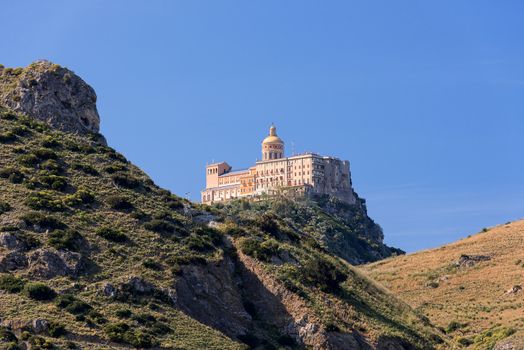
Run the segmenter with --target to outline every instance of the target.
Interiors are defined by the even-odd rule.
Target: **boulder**
[[[454,264],[458,267],[462,267],[460,268],[467,267],[471,267],[475,265],[480,262],[487,261],[491,260],[491,257],[486,255],[468,255],[465,254],[461,255],[457,262]]]
[[[25,250],[27,247],[24,240],[19,237],[16,233],[12,232],[0,232],[0,246],[1,246],[10,250]]]
[[[49,327],[49,321],[48,321],[45,319],[33,319],[31,325],[35,333],[39,334],[48,332]]]
[[[13,252],[9,252],[0,256],[0,272],[5,272],[17,270],[26,268],[28,265],[28,260],[25,254],[20,252],[14,251]]]
[[[31,253],[28,258],[29,260],[29,271],[30,275],[40,278],[52,278],[58,276],[69,276],[76,277],[84,266],[84,262],[82,258],[81,254],[74,252],[50,249],[38,249]]]
[[[110,297],[115,297],[116,295],[117,290],[116,289],[113,285],[109,283],[105,283],[102,288],[102,291],[105,296]]]

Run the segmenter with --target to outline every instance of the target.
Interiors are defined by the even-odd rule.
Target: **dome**
[[[276,135],[276,128],[273,124],[270,128],[269,136],[268,136],[264,139],[262,143],[264,144],[269,143],[278,143],[282,144],[284,143],[282,139]]]

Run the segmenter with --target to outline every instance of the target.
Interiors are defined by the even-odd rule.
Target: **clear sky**
[[[197,200],[204,183],[205,162],[225,160],[236,168],[248,167],[259,155],[260,143],[272,121],[290,150],[292,142],[296,151],[313,151],[350,160],[355,190],[367,200],[370,215],[384,228],[387,243],[411,251],[431,247],[463,237],[488,226],[524,217],[524,1],[491,1],[401,1],[215,0],[159,1],[101,0],[79,1],[6,1],[0,12],[0,62],[9,67],[24,66],[37,59],[46,58],[73,70],[97,90],[102,132],[111,145],[150,174],[159,185]]]

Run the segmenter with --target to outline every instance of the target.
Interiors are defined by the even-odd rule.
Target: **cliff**
[[[5,68],[0,65],[0,103],[14,111],[20,112],[38,120],[44,121],[52,127],[63,131],[82,134],[93,133],[98,133],[100,120],[96,106],[97,97],[95,91],[79,77],[71,71],[56,64],[42,60],[33,63],[25,68]]]
[[[370,261],[395,252],[381,244],[382,232],[368,219],[360,220],[364,207],[343,208],[336,203],[269,202],[253,204],[250,208],[235,207],[252,204],[235,203],[230,207],[208,207],[189,202],[155,185],[149,177],[114,150],[94,140],[91,132],[97,131],[93,93],[74,77],[83,94],[52,77],[54,70],[65,76],[69,71],[46,62],[34,64],[17,72],[2,73],[0,120],[0,302],[0,347],[113,349],[138,348],[177,349],[382,349],[387,350],[430,349],[446,343],[446,338],[421,315],[364,276],[348,262]],[[26,78],[40,76],[40,83],[25,85]],[[85,96],[87,105],[76,106],[77,94]],[[90,117],[89,124],[82,120],[86,110]],[[50,83],[57,89],[52,97]],[[56,114],[45,114],[54,107]],[[58,104],[73,98],[70,104]]]

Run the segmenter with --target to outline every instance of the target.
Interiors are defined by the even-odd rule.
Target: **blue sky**
[[[350,160],[356,191],[367,200],[370,215],[384,228],[387,243],[411,251],[436,246],[478,231],[484,227],[524,217],[524,39],[524,1],[385,1],[280,1],[276,0],[234,1],[219,0],[155,1],[20,1],[5,3],[0,14],[0,62],[9,67],[24,66],[39,58],[50,59],[75,71],[97,90],[102,132],[112,146],[149,173],[158,184],[196,200],[204,182],[204,165],[211,160],[226,160],[238,169],[252,164],[259,155],[260,143],[272,121],[276,123],[280,136],[297,151],[313,151]]]

